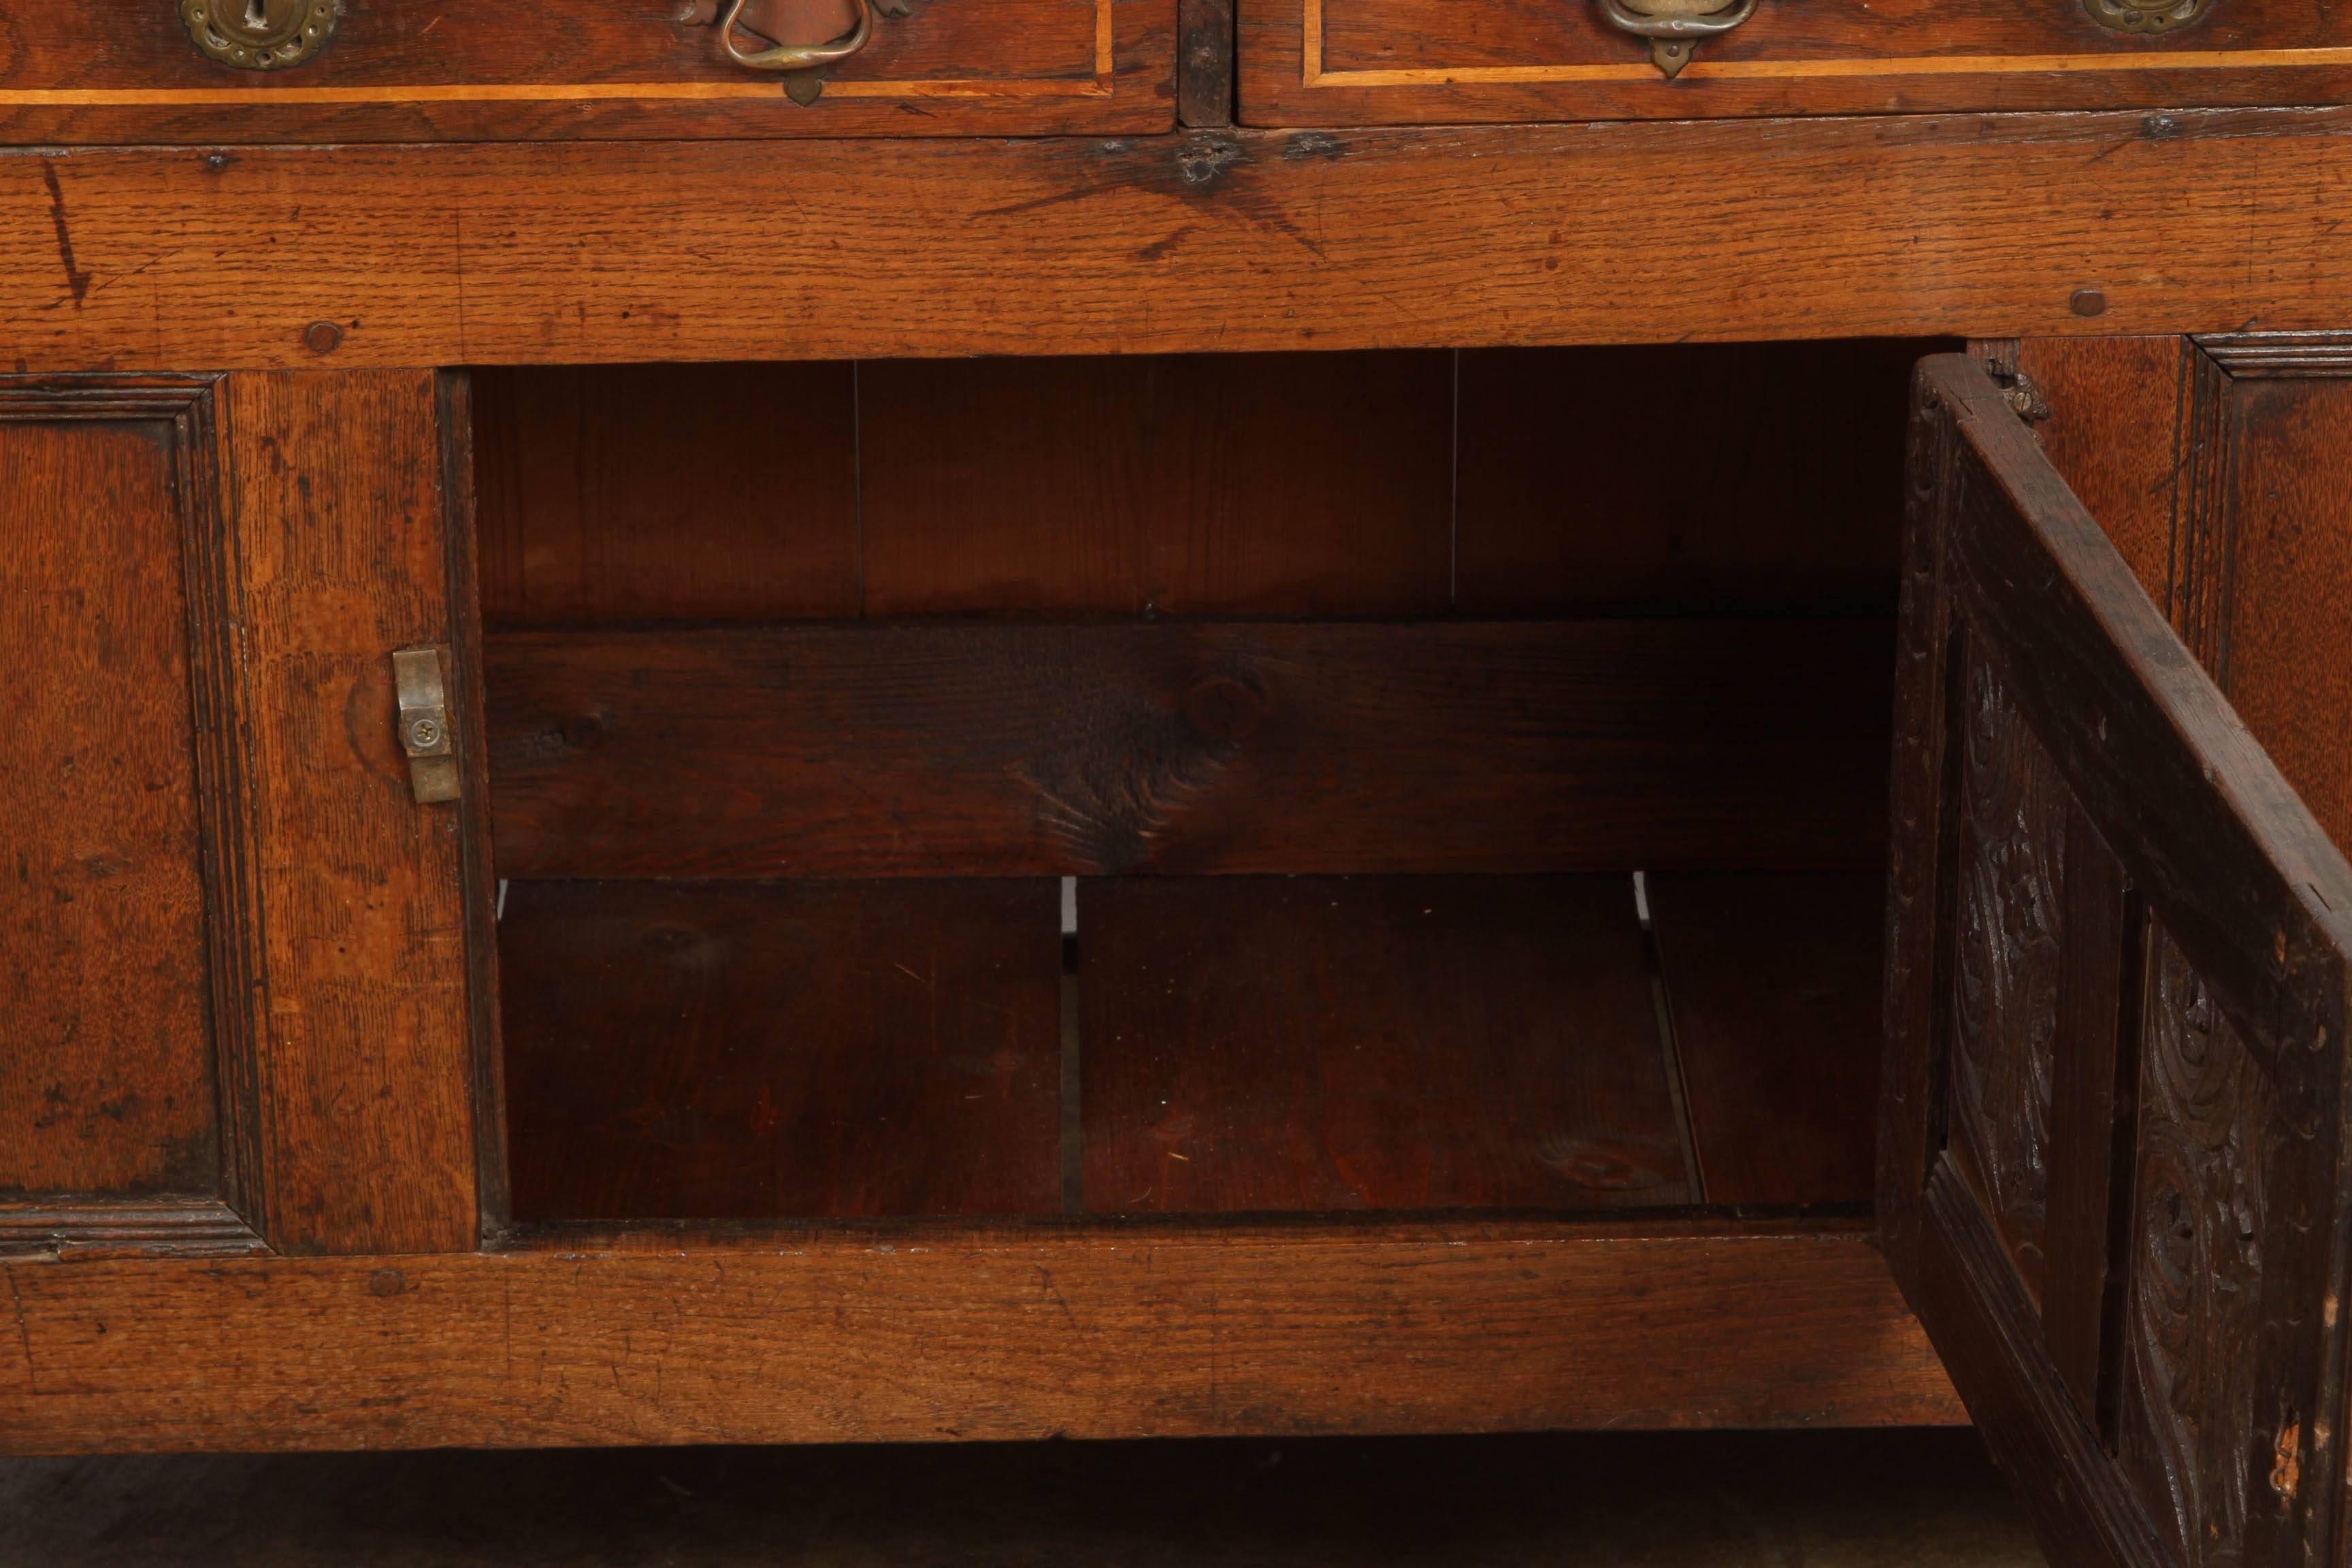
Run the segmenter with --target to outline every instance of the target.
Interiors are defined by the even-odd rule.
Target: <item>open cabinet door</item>
[[[1897,700],[1879,1205],[1889,1261],[2057,1565],[2339,1563],[2344,1325],[2347,952],[2352,952],[2352,868],[2252,737],[1981,369],[1957,354],[1924,361],[1915,383]]]

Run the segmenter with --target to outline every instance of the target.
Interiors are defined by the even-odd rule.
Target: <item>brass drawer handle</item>
[[[1598,0],[1605,16],[1615,27],[1650,39],[1654,62],[1667,78],[1674,78],[1689,61],[1698,41],[1725,33],[1745,23],[1757,8],[1758,0],[1736,0],[1727,8],[1713,0]]]
[[[180,10],[184,26],[199,50],[215,60],[237,68],[266,70],[300,65],[316,55],[336,30],[341,10],[337,0],[181,0]]]
[[[833,64],[854,55],[866,46],[873,30],[874,7],[870,0],[856,0],[857,21],[851,32],[829,42],[808,45],[775,45],[747,51],[737,43],[738,24],[750,0],[731,0],[720,22],[720,35],[728,54],[738,63],[751,68],[784,72],[804,70]]]

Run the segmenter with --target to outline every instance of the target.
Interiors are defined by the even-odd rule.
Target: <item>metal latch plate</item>
[[[408,761],[415,800],[426,804],[454,801],[460,797],[460,771],[448,715],[443,672],[443,650],[436,646],[399,649],[392,655],[397,705],[399,741]]]

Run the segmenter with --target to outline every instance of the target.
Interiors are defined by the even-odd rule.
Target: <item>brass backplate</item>
[[[181,0],[181,16],[192,40],[205,56],[235,68],[260,70],[277,69],[299,65],[316,55],[334,32],[340,19],[340,0]]]
[[[2156,34],[2172,31],[2201,20],[2212,9],[2213,0],[2082,0],[2086,13],[2097,23],[2116,31],[2137,34]]]

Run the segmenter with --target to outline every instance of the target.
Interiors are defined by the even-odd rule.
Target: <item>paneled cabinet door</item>
[[[2347,956],[2352,952],[2352,869],[1982,370],[1956,355],[1925,362],[1916,384],[1898,689],[1879,1213],[1891,1263],[2057,1563],[2198,1564],[2340,1562],[2345,1379]]]
[[[0,1253],[396,1253],[471,1247],[478,1232],[458,809],[416,805],[395,734],[391,648],[452,641],[448,517],[464,471],[443,456],[451,391],[428,372],[349,374],[0,378],[0,646],[8,660],[10,762],[0,773]]]

